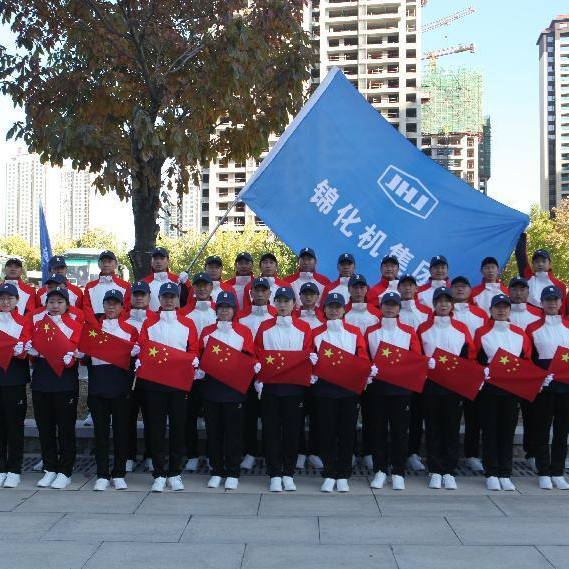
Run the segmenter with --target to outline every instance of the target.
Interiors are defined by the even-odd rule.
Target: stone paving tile
[[[87,477],[82,473],[73,473],[71,483],[65,490],[54,490],[50,488],[41,488],[37,487],[37,482],[43,477],[43,473],[31,472],[22,474],[20,486],[18,486],[18,490],[29,490],[45,492],[67,492],[80,489],[86,485],[87,485],[90,490],[94,481],[94,477]],[[0,493],[7,491],[12,491],[9,489],[2,489]]]
[[[542,518],[566,516],[569,517],[569,494],[566,500],[559,496],[542,491],[542,495],[509,495],[505,491],[495,496],[489,498],[508,516],[538,517]]]
[[[548,495],[555,495],[560,496],[567,495],[567,499],[569,499],[569,491],[557,490],[558,489],[548,490],[543,490],[539,488],[537,474],[536,476],[518,477],[512,478],[518,492],[524,495],[537,495],[541,496]]]
[[[36,490],[5,489],[0,490],[0,511],[10,511],[14,509],[21,504],[25,502],[28,498],[36,493]]]
[[[414,496],[393,496],[375,495],[382,516],[434,516],[438,515],[445,516],[450,514],[478,516],[478,515],[491,516],[505,516],[498,507],[486,496],[456,495],[450,491],[443,494]]]
[[[544,555],[551,564],[553,566],[558,569],[569,569],[569,545],[563,546],[539,546],[538,548],[540,552]]]
[[[42,537],[47,532],[62,518],[62,514],[54,513],[37,514],[13,512],[0,512],[0,541],[11,541],[13,540],[25,542],[36,541]]]
[[[353,495],[336,493],[331,495],[310,495],[276,494],[262,494],[259,515],[264,516],[336,516],[341,512],[341,516],[356,516],[360,517],[373,516],[379,516],[380,512],[372,495]]]
[[[322,478],[318,477],[298,476],[294,478],[297,488],[297,492],[283,492],[283,494],[299,495],[303,494],[322,495],[320,489],[322,482]],[[269,478],[260,476],[244,476],[240,478],[239,492],[265,493],[269,493]],[[349,495],[363,495],[370,496],[372,494],[367,477],[354,477],[349,480],[350,490]]]
[[[86,562],[96,549],[98,545],[92,545],[81,543],[70,543],[40,542],[34,543],[32,547],[29,543],[23,543],[19,540],[11,542],[0,542],[0,567],[12,569],[28,569],[32,568],[51,569],[78,569],[83,568]],[[106,569],[111,569],[113,565],[108,565]]]

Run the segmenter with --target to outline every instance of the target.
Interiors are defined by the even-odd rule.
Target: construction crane
[[[448,16],[423,25],[421,29],[422,33],[428,32],[443,26],[449,25],[454,22],[475,12],[476,8],[473,6],[469,7]]]
[[[461,44],[452,47],[426,52],[421,59],[429,61],[429,67],[432,72],[436,67],[436,62],[438,58],[449,55],[457,53],[466,52],[474,53],[476,50],[476,46],[473,42],[469,44]]]

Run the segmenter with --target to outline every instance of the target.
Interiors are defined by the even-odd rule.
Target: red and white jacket
[[[479,329],[476,334],[474,340],[479,360],[485,364],[489,364],[498,350],[500,348],[525,359],[529,359],[531,354],[531,343],[528,337],[522,329],[512,324],[508,321],[498,321],[490,320],[487,324]]]
[[[367,330],[365,337],[371,359],[374,360],[379,346],[382,341],[404,349],[412,351],[420,354],[422,353],[420,341],[414,329],[410,326],[401,323],[398,318],[390,318],[382,317],[379,322]]]
[[[324,288],[321,297],[322,306],[327,296],[331,293],[336,293],[341,294],[344,298],[346,304],[350,301],[350,296],[348,288],[348,283],[351,277],[340,277],[332,282]]]
[[[0,331],[12,337],[17,339],[25,344],[31,338],[33,330],[31,319],[23,316],[16,310],[9,312],[0,312]],[[21,356],[13,356],[23,360],[27,355],[23,350]]]
[[[18,290],[19,297],[16,307],[21,315],[33,311],[36,307],[36,289],[30,285],[23,282],[21,278],[16,280],[8,279],[0,281],[0,285],[6,283],[14,285]]]
[[[30,313],[26,315],[30,319],[32,326],[44,317],[48,312],[46,306],[42,306],[35,309]],[[67,315],[71,318],[76,321],[81,325],[84,323],[85,319],[83,311],[77,308],[70,305],[68,308]]]
[[[482,283],[472,288],[469,302],[483,309],[488,316],[490,315],[490,305],[493,297],[499,294],[504,294],[509,297],[509,291],[507,287],[499,281],[494,283]]]
[[[543,317],[543,313],[542,309],[526,303],[512,304],[511,307],[510,319],[509,317],[510,322],[525,331],[530,324],[539,320]]]
[[[325,276],[316,272],[304,272],[298,271],[284,278],[289,284],[294,291],[295,295],[295,302],[296,308],[300,308],[301,304],[300,293],[300,289],[302,285],[308,282],[312,282],[317,286],[320,296],[322,294],[325,287],[330,284],[330,280]],[[323,303],[321,296],[320,299]]]
[[[153,311],[148,308],[142,309],[138,309],[132,308],[121,317],[126,323],[134,327],[140,333],[141,330],[144,323],[147,319],[154,320],[158,320],[158,316],[156,312]]]
[[[82,309],[83,299],[83,292],[81,288],[67,281],[66,286],[68,291],[69,297],[69,304],[79,309]],[[35,303],[36,307],[45,306],[47,298],[47,287],[43,286],[37,291],[35,299]]]
[[[380,309],[381,300],[384,294],[388,292],[394,292],[398,293],[398,284],[400,280],[396,279],[389,281],[383,277],[377,284],[370,288],[366,296],[367,302]]]
[[[401,300],[401,309],[399,315],[400,322],[412,327],[416,331],[420,325],[428,320],[432,316],[432,311],[426,306],[420,303],[415,299],[410,300]]]
[[[248,328],[235,321],[225,322],[227,321],[218,321],[205,327],[200,337],[199,346],[200,344],[200,355],[204,351],[210,338],[213,338],[226,344],[239,351],[245,352],[252,355],[255,353],[253,340],[253,336]]]
[[[233,288],[237,296],[238,304],[240,307],[244,307],[244,293],[246,286],[254,281],[255,277],[253,273],[249,275],[240,276],[236,275],[230,279],[226,280],[222,284]]]
[[[454,303],[453,310],[453,315],[454,319],[465,324],[467,326],[471,336],[473,338],[478,328],[486,324],[488,320],[488,317],[486,313],[482,308],[469,303],[464,303]]]
[[[326,320],[323,313],[321,309],[306,309],[301,307],[295,311],[295,315],[301,320],[309,324],[312,330],[317,328],[324,324],[325,324]]]
[[[274,305],[274,295],[277,289],[281,287],[288,287],[289,283],[282,279],[277,276],[273,277],[263,277],[269,281],[271,293],[269,303]],[[251,291],[252,287],[252,280],[251,283],[247,284],[244,290],[243,299],[243,305],[239,307],[244,310],[252,305]]]
[[[425,284],[418,288],[416,297],[418,301],[432,310],[433,308],[433,295],[435,290],[440,287],[450,287],[450,283],[448,279],[446,280],[437,280],[429,279],[429,282]]]
[[[462,356],[473,360],[475,356],[474,344],[468,328],[464,323],[460,322],[449,316],[446,317],[433,315],[429,320],[419,326],[417,333],[422,346],[423,352],[426,356],[432,356],[437,347],[458,356]]]
[[[254,339],[260,326],[263,322],[271,319],[277,317],[277,311],[273,306],[269,305],[260,306],[256,305],[250,305],[249,307],[240,312],[237,316],[237,321],[241,324],[246,326],[251,332]]]
[[[135,327],[129,324],[125,320],[119,319],[107,319],[106,317],[102,317],[100,324],[103,331],[109,334],[122,339],[136,343],[138,340],[139,333]],[[93,366],[104,365],[110,365],[110,363],[95,357],[91,357],[91,362]]]
[[[559,315],[555,316],[544,315],[540,320],[528,326],[526,333],[532,342],[536,352],[537,360],[552,360],[558,347],[569,348],[569,323]]]
[[[346,306],[344,320],[349,324],[358,327],[363,335],[365,335],[366,331],[370,326],[375,326],[380,320],[383,313],[370,303],[354,303],[350,300]]]
[[[196,327],[199,337],[206,326],[207,327],[215,323],[217,319],[215,308],[215,303],[211,300],[200,301],[195,299],[192,310],[187,310],[185,306],[179,313],[188,319],[192,320]]]
[[[171,272],[167,271],[158,272],[152,271],[152,274],[141,280],[149,284],[150,290],[150,298],[149,309],[156,312],[160,307],[159,294],[159,290],[162,284],[169,282],[178,283],[179,276]]]
[[[320,344],[325,341],[352,354],[369,361],[367,353],[367,348],[364,337],[358,328],[345,322],[341,319],[327,320],[326,323],[313,331],[314,342],[317,350],[320,348]]]
[[[258,355],[260,351],[267,350],[300,351],[305,350],[312,350],[312,331],[309,325],[305,322],[293,316],[277,316],[262,323],[255,337],[255,348]]]
[[[115,275],[100,275],[98,279],[88,283],[84,291],[83,306],[86,321],[94,321],[96,314],[101,314],[104,312],[103,305],[104,294],[108,291],[114,289],[121,291],[124,297],[123,312],[130,310],[130,292],[131,284],[119,278]]]

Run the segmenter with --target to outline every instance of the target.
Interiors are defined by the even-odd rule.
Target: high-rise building
[[[563,198],[569,197],[569,14],[558,16],[552,20],[548,28],[541,33],[537,42],[539,50],[540,127],[540,204],[543,209],[550,209],[557,206]]]
[[[168,195],[168,203],[162,202],[163,211],[160,214],[160,230],[162,235],[173,238],[177,238],[182,236],[188,232],[197,232],[200,230],[199,225],[199,201],[198,190],[192,182],[188,193],[179,198],[175,190],[167,191]]]
[[[60,208],[59,231],[59,235],[66,239],[78,239],[86,232],[89,227],[90,213],[90,200],[93,175],[86,171],[77,171],[65,168],[62,168],[59,172],[59,202]]]

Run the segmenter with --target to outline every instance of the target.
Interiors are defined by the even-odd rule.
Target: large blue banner
[[[42,283],[44,283],[49,276],[49,259],[51,258],[52,254],[51,244],[44,213],[43,208],[40,201],[39,208],[39,217],[40,239],[41,266],[42,276]]]
[[[528,216],[486,197],[422,153],[395,129],[368,103],[336,67],[328,75],[264,160],[241,194],[242,200],[284,241],[296,252],[307,246],[316,249],[319,270],[331,277],[337,277],[336,263],[339,253],[352,252],[356,259],[356,270],[366,275],[370,281],[378,280],[380,259],[388,253],[398,257],[402,271],[414,274],[421,283],[427,281],[430,257],[443,254],[448,258],[451,275],[465,275],[475,282],[480,280],[480,261],[487,256],[495,256],[502,267],[506,263],[519,236],[529,222]]]

